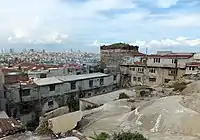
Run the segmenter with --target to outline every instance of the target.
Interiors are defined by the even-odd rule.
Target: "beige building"
[[[130,64],[125,64],[121,65],[120,69],[122,74],[128,76],[130,80],[129,79],[129,83],[131,86],[140,85],[148,85],[152,86],[157,85],[162,85],[169,82],[170,81],[181,78],[185,73],[186,71],[186,63],[188,62],[192,62],[193,58],[192,58],[194,54],[192,53],[174,53],[170,52],[170,53],[165,52],[163,55],[161,51],[159,53],[146,56],[136,56],[141,58],[139,59],[134,59],[137,60]],[[147,58],[147,61],[143,61],[146,60]],[[128,78],[124,78],[127,79],[128,79]]]
[[[125,65],[126,64],[122,65],[121,66],[121,70],[122,74],[127,74],[130,76],[131,82],[130,80],[132,86],[139,85],[148,85],[152,86],[157,85],[162,85],[169,82],[170,81],[174,80],[175,78],[177,79],[182,77],[185,73],[185,69],[183,68],[178,68],[177,70],[177,74],[174,73],[176,73],[174,68],[166,67],[157,67],[149,66],[145,67],[144,65],[139,65],[131,64]]]

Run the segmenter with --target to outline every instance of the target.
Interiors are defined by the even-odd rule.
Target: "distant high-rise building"
[[[23,52],[27,52],[27,51],[24,47]]]
[[[5,48],[2,48],[2,53],[5,53]]]
[[[30,52],[34,52],[34,49],[30,49]]]
[[[10,53],[14,53],[14,49],[12,47],[10,50]]]

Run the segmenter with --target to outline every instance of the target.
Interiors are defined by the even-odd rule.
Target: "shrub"
[[[98,136],[95,132],[95,137],[90,137],[91,139],[96,140],[108,140],[110,136],[108,136],[110,135],[104,132],[100,133]]]
[[[94,140],[110,140],[108,139],[113,140],[149,140],[146,138],[141,134],[137,132],[133,133],[129,132],[119,132],[121,133],[116,133],[111,136],[110,136],[106,133],[100,133],[99,135],[95,134],[95,137],[89,137],[92,138]]]
[[[131,98],[127,95],[128,94],[123,93],[119,94],[119,98],[117,99],[127,99]]]
[[[46,121],[42,123],[36,130],[37,134],[40,135],[52,135],[53,133],[53,132],[48,126],[48,122]]]
[[[113,136],[113,140],[149,140],[146,138],[141,134],[137,132],[133,133],[129,132],[122,132],[120,133],[114,134]]]
[[[179,82],[181,83],[177,82],[175,83],[169,87],[174,88],[173,91],[180,91],[181,92],[186,88],[187,84],[188,83],[183,82]]]

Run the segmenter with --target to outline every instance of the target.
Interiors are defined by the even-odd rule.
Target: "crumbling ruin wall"
[[[121,74],[121,80],[120,78],[121,88],[127,88],[132,87],[131,80],[131,75],[129,74]]]

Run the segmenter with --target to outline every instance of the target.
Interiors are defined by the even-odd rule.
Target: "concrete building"
[[[121,43],[118,43],[114,44],[106,46],[105,45],[100,47],[100,55],[101,63],[102,67],[110,69],[111,71],[115,71],[115,70],[119,71],[120,65],[121,64],[128,59],[130,58],[128,57],[133,57],[134,55],[134,54],[138,53],[138,46],[134,46],[127,44]]]
[[[36,79],[28,83],[18,83],[10,85],[5,85],[6,87],[7,107],[7,111],[9,115],[15,117],[13,118],[18,118],[25,124],[31,121],[35,120],[40,116],[59,107],[66,106],[68,105],[70,99],[74,99],[85,98],[109,92],[117,88],[119,81],[119,75],[116,77],[112,75],[101,73],[91,73],[93,74],[75,75],[61,76]]]
[[[186,70],[185,75],[195,75],[200,73],[200,53],[196,53],[195,55],[194,53],[193,60],[194,61],[186,63]]]
[[[193,53],[183,53],[161,52],[156,53],[158,54],[153,54],[146,56],[140,56],[140,60],[138,59],[134,59],[137,60],[131,63],[128,63],[121,65],[121,73],[127,77],[123,79],[131,79],[128,81],[131,86],[140,85],[147,85],[151,86],[158,85],[162,85],[169,82],[170,81],[181,78],[185,73],[186,71],[186,64],[193,61]]]
[[[6,104],[4,89],[4,75],[2,71],[0,69],[0,111],[5,111],[6,109],[5,103]]]
[[[185,75],[195,75],[200,73],[200,62],[189,62],[191,63],[187,63],[186,66],[186,70]]]

